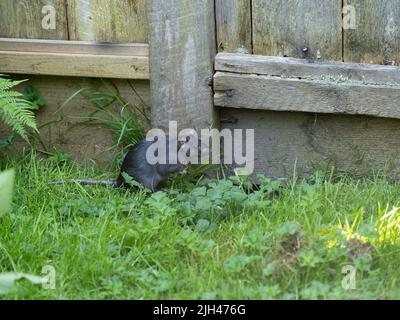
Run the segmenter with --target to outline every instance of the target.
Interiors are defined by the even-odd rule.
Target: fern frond
[[[22,94],[18,92],[9,90],[24,81],[18,81],[6,79],[0,77],[0,118],[24,139],[28,141],[27,128],[30,128],[38,132],[36,124],[35,116],[32,110],[32,107],[30,102],[22,98],[21,99]]]
[[[3,75],[0,74],[0,92],[11,89],[12,88],[26,81],[28,80],[14,80],[2,78]]]

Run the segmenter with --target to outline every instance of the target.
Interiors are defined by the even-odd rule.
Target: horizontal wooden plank
[[[249,74],[242,74],[222,72],[217,72],[214,78],[214,88],[215,92],[214,99],[215,105],[223,107],[245,108],[281,111],[292,111],[326,113],[371,115],[381,117],[400,118],[400,86],[378,85],[368,85],[355,81],[349,81],[309,80]]]
[[[96,42],[80,41],[41,40],[0,38],[0,73],[13,73],[47,75],[79,76],[84,77],[101,77],[131,79],[149,79],[149,73],[148,60],[149,52],[147,44],[116,44]]]
[[[77,54],[48,53],[34,52],[0,51],[0,74],[7,74],[11,73],[22,74],[53,75],[89,77],[120,78],[125,79],[149,79],[149,64],[147,56],[123,56],[109,55]]]
[[[215,65],[216,71],[223,71],[250,74],[258,74],[294,78],[309,78],[313,79],[324,78],[340,81],[351,80],[360,81],[364,83],[379,84],[396,83],[400,84],[400,67],[377,65],[336,62],[324,62],[313,60],[255,55],[224,53],[220,53],[216,56]]]
[[[53,53],[87,54],[115,55],[124,56],[149,56],[148,44],[132,43],[120,44],[100,42],[86,41],[75,41],[53,40],[25,39],[11,38],[0,38],[0,51],[38,52]]]
[[[394,178],[400,178],[400,119],[394,119],[332,114],[318,114],[294,112],[282,112],[242,109],[220,108],[221,119],[235,120],[221,123],[221,129],[254,129],[255,145],[255,168],[253,177],[256,178],[256,174],[263,174],[272,178],[291,178],[295,172],[300,177],[308,176],[319,170],[330,173],[333,167],[336,172],[342,172],[357,175],[367,175],[382,170]]]

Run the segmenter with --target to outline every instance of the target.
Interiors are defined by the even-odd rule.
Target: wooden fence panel
[[[284,111],[294,111],[326,113],[358,114],[385,117],[400,118],[400,87],[383,85],[365,85],[359,82],[339,84],[332,81],[301,80],[257,75],[251,74],[245,75],[222,72],[217,72],[214,78],[215,86],[215,95],[214,102],[216,106]]]
[[[147,14],[148,0],[120,0],[116,1],[104,0],[67,0],[68,6],[68,23],[70,40],[104,41],[113,42],[147,43],[148,39],[148,19]]]
[[[0,38],[0,70],[4,73],[76,76],[87,77],[97,77],[131,79],[149,79],[148,44],[115,44],[80,41],[75,41],[27,39],[20,39]]]
[[[108,88],[98,79],[78,77],[69,77],[25,75],[19,75],[12,78],[30,80],[19,85],[18,90],[22,92],[27,85],[33,85],[47,101],[47,104],[36,113],[37,120],[41,138],[43,144],[36,143],[37,150],[47,150],[47,152],[54,152],[56,148],[62,150],[79,162],[93,163],[93,161],[102,166],[109,166],[115,156],[115,152],[110,151],[111,147],[115,142],[115,134],[103,126],[85,121],[92,115],[94,110],[89,101],[81,95],[77,95],[60,110],[60,106],[75,93],[83,88],[88,89],[92,92],[110,92],[110,88]],[[112,80],[119,93],[130,105],[140,107],[150,105],[150,91],[149,82],[140,80],[128,81],[121,78]],[[4,137],[10,133],[10,128],[0,122],[0,137]],[[27,145],[18,138],[16,147],[20,150]],[[124,111],[110,105],[110,109],[117,115]],[[147,121],[142,120],[142,124],[148,129]],[[148,106],[145,110],[150,113]],[[100,113],[95,116],[103,117]]]
[[[47,39],[58,40],[68,40],[68,31],[66,13],[65,0],[0,0],[0,37],[13,38]],[[42,20],[46,15],[41,13],[44,5],[50,5],[54,7],[56,11],[56,30],[49,29],[47,30],[42,27]]]
[[[273,178],[287,178],[292,176],[295,170],[299,176],[308,176],[319,169],[329,173],[333,166],[337,171],[361,175],[370,174],[379,170],[385,170],[391,177],[400,178],[400,119],[375,118],[364,116],[358,116],[266,111],[222,108],[221,112],[222,128],[237,129],[244,129],[255,128],[255,173],[261,173]],[[224,122],[225,118],[230,120]]]
[[[216,58],[215,68],[218,72],[214,75],[214,102],[216,106],[284,111],[297,111],[327,113],[362,114],[383,117],[400,118],[400,71],[399,67],[364,64],[358,64],[338,62],[316,62],[303,59],[289,58],[227,53],[219,53]]]
[[[319,81],[325,80],[343,84],[358,82],[365,85],[377,85],[400,86],[400,68],[393,66],[388,66],[354,63],[348,63],[333,61],[316,61],[304,59],[265,56],[228,53],[220,53],[216,56],[215,63],[215,70],[220,71],[243,74],[251,74],[264,75],[283,78],[290,78]]]
[[[400,9],[399,0],[345,0],[343,4],[353,6],[355,10],[356,29],[344,29],[344,62],[355,62],[370,63],[390,65],[400,65]]]
[[[217,34],[218,52],[236,52],[239,50],[243,53],[252,53],[252,43],[251,20],[251,0],[239,0],[235,1],[229,0],[216,0],[215,4],[216,14],[216,26]]]
[[[253,0],[252,10],[253,24],[253,50],[255,54],[278,56],[320,58],[324,60],[342,60],[342,0]],[[305,47],[309,48],[307,52],[302,52]]]

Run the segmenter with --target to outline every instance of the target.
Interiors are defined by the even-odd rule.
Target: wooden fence
[[[148,0],[120,0],[116,1],[98,0],[1,0],[0,6],[0,73],[15,74],[17,78],[27,79],[47,99],[48,105],[37,113],[39,125],[48,124],[40,130],[42,139],[50,152],[54,151],[53,146],[59,146],[75,158],[81,160],[94,158],[98,163],[108,163],[113,155],[107,151],[112,142],[112,135],[99,126],[83,126],[78,124],[93,111],[88,102],[79,96],[70,102],[62,113],[56,111],[69,97],[82,88],[97,90],[103,88],[95,78],[111,78],[123,97],[133,104],[141,103],[140,98],[150,107],[148,35]],[[42,10],[45,5],[54,6],[56,14],[56,30],[42,28],[42,21],[45,16]],[[132,94],[132,84],[140,97]],[[0,136],[4,136],[6,128],[0,129]]]
[[[263,0],[241,1],[216,0],[217,43],[216,74],[214,81],[215,104],[220,107],[221,127],[233,129],[255,128],[255,159],[256,171],[275,177],[290,176],[295,171],[306,175],[320,169],[329,171],[333,167],[339,170],[362,174],[383,168],[396,177],[399,173],[400,145],[400,123],[398,111],[400,107],[399,74],[400,56],[400,7],[397,0]],[[227,54],[222,52],[236,53],[245,52],[263,56]],[[378,64],[382,66],[358,65],[354,63]],[[345,26],[347,22],[355,22],[355,25]],[[325,62],[332,60],[338,63]]]
[[[3,0],[0,4],[0,60],[0,72],[30,74],[39,89],[60,93],[49,100],[50,110],[60,103],[60,99],[87,80],[81,77],[97,77],[116,78],[123,92],[128,92],[124,79],[132,79],[148,103],[152,99],[152,126],[166,127],[169,120],[178,120],[181,127],[255,128],[256,171],[275,177],[290,176],[295,169],[303,175],[334,166],[339,170],[365,173],[373,169],[387,168],[393,175],[399,174],[400,138],[400,36],[400,7],[397,0],[154,0],[123,0],[119,1],[97,0]],[[53,5],[57,13],[57,29],[45,31],[41,26],[43,5]]]
[[[102,0],[8,0],[1,0],[0,5],[0,37],[38,39],[65,40],[100,41],[126,43],[148,43],[147,0],[120,0],[116,1]],[[43,14],[42,9],[46,4],[55,7],[57,21],[55,30],[49,29],[43,29],[42,24]]]
[[[250,53],[261,55],[291,57],[366,63],[370,64],[400,65],[400,22],[400,7],[397,0],[276,0],[216,0],[216,10],[218,52],[235,52],[239,48],[244,48]],[[343,24],[350,13],[349,6],[354,7],[356,29],[343,28]],[[308,49],[305,53],[304,48]]]

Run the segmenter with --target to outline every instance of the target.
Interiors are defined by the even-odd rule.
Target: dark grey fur
[[[120,173],[116,180],[117,181],[103,180],[80,179],[64,181],[54,181],[49,183],[53,184],[76,183],[84,185],[107,185],[117,187],[131,187],[125,181],[122,174],[124,172],[145,187],[151,190],[156,190],[159,185],[169,174],[183,171],[186,166],[178,162],[177,164],[169,164],[168,161],[170,152],[176,152],[176,159],[178,159],[178,152],[185,141],[177,141],[177,147],[175,150],[171,150],[171,142],[168,136],[166,138],[166,152],[167,164],[149,164],[146,159],[146,155],[148,148],[156,141],[151,141],[143,140],[131,147],[124,159],[121,168]],[[199,146],[198,155],[201,156],[201,141],[199,141]],[[191,138],[188,136],[186,142]]]
[[[122,164],[120,174],[117,179],[116,184],[118,187],[127,186],[122,176],[122,172],[126,173],[136,181],[143,185],[145,187],[151,190],[156,190],[158,186],[169,174],[179,172],[184,169],[184,165],[180,163],[174,164],[170,164],[167,162],[166,164],[149,164],[146,159],[147,150],[155,141],[142,140],[130,149],[126,156]],[[166,157],[168,162],[169,155],[170,152],[175,152],[177,156],[181,144],[178,141],[176,150],[171,150],[170,145],[171,143],[167,135],[166,143],[167,141]]]

